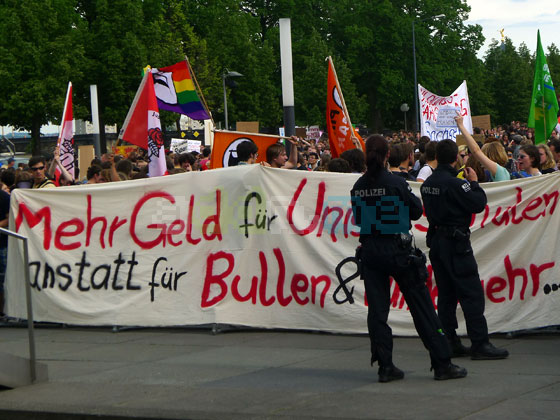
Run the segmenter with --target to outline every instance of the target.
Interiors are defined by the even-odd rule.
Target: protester
[[[182,153],[181,155],[180,153],[177,159],[179,166],[187,172],[191,172],[192,171],[196,161],[196,158],[190,153]]]
[[[92,184],[108,182],[101,175],[102,167],[97,165],[93,165],[88,168],[87,173],[87,183],[85,184]]]
[[[14,188],[15,184],[15,181],[17,173],[22,171],[17,171],[12,168],[13,169],[8,169],[2,170],[0,177],[0,181],[4,183],[10,191]]]
[[[418,173],[416,180],[417,181],[422,183],[431,175],[433,171],[437,166],[436,153],[435,153],[437,142],[433,141],[429,141],[425,146],[424,159],[426,163],[421,167]]]
[[[310,152],[308,155],[308,170],[313,171],[317,170],[320,162],[318,153],[314,152]]]
[[[415,178],[408,173],[409,162],[410,162],[412,151],[412,146],[402,143],[399,143],[390,145],[390,151],[388,161],[389,165],[389,169],[392,174],[399,176],[406,180],[415,181]]]
[[[243,141],[237,145],[237,150],[236,148],[237,153],[238,161],[237,165],[248,165],[256,163],[258,156],[258,148],[256,144],[252,141]]]
[[[208,170],[209,168],[210,159],[211,151],[211,147],[209,146],[205,146],[202,150],[202,157],[200,161],[200,165],[201,171]]]
[[[501,181],[510,180],[510,175],[505,166],[507,162],[507,156],[503,147],[499,142],[490,142],[485,144],[482,149],[480,147],[464,125],[462,116],[458,115],[455,120],[459,129],[463,135],[467,143],[469,149],[472,154],[488,172],[492,181]],[[484,182],[485,180],[477,172],[479,182]],[[491,154],[492,158],[488,155]]]
[[[366,166],[365,155],[362,150],[357,148],[348,149],[340,154],[340,158],[344,159],[349,162],[350,168],[352,173],[356,173],[363,174],[366,170]]]
[[[328,165],[328,172],[348,173],[352,173],[351,172],[350,164],[345,159],[339,158],[334,158],[336,159],[331,159]]]
[[[505,168],[507,169],[511,177],[511,173],[518,171],[518,167],[517,162],[513,157],[513,151],[514,151],[512,147],[507,147],[506,150],[507,155],[508,159],[506,163]]]
[[[465,167],[466,180],[457,179],[454,166],[457,160],[458,146],[451,140],[444,140],[437,143],[436,156],[439,165],[421,187],[421,192],[429,227],[426,240],[438,290],[438,314],[454,356],[465,356],[469,354],[476,360],[506,358],[509,353],[503,349],[497,349],[489,342],[487,322],[484,313],[485,299],[470,241],[470,226],[472,214],[484,211],[487,201],[486,195],[478,183],[476,174],[472,168]],[[461,304],[467,327],[467,331],[472,343],[471,349],[463,346],[456,332],[458,326],[456,314],[457,302]]]
[[[117,173],[123,173],[126,177],[126,179],[130,179],[133,175],[134,166],[132,162],[130,160],[126,159],[121,159],[123,160],[118,161],[115,166],[115,173],[113,173],[113,175],[117,175],[117,179],[113,176],[111,178],[112,181],[118,181],[121,179],[120,178]],[[112,165],[108,167],[111,168]]]
[[[512,178],[523,178],[543,175],[540,171],[540,154],[538,148],[531,144],[529,145],[522,145],[519,149],[517,162],[518,162],[519,171],[512,173]]]
[[[557,166],[550,149],[546,144],[540,144],[536,146],[539,150],[541,169],[542,174],[546,174],[554,172],[558,170]]]
[[[32,174],[28,171],[27,170],[23,170],[21,171],[17,171],[16,174],[13,187],[11,188],[11,192],[12,191],[17,188],[32,188],[33,184],[33,178]]]
[[[297,167],[298,155],[297,140],[297,136],[293,136],[287,139],[291,144],[290,155],[289,160],[286,151],[285,146],[279,143],[274,144],[268,147],[266,153],[266,160],[269,166],[276,168],[291,169]]]
[[[303,153],[299,153],[298,159],[298,163],[296,169],[299,170],[303,170],[307,171],[309,170],[307,164],[308,166],[307,154]]]
[[[7,261],[8,236],[2,233],[0,236],[0,317],[4,316],[4,284]],[[8,229],[9,220],[10,198],[10,194],[2,189],[0,192],[0,228]]]
[[[417,177],[419,171],[422,166],[426,163],[424,159],[425,149],[425,145],[430,142],[430,138],[427,136],[423,136],[418,139],[417,146],[415,153],[415,161],[412,174],[413,176]]]
[[[56,186],[51,180],[46,177],[46,159],[42,156],[32,156],[29,160],[29,167],[32,174],[33,180],[33,184],[32,188],[35,189],[52,188],[56,188]]]
[[[55,175],[56,167],[60,171],[60,175],[59,184],[64,186],[68,185],[72,185],[74,182],[73,176],[68,172],[64,166],[60,161],[60,147],[56,146],[53,154],[53,158],[46,174],[48,178],[54,179]]]
[[[556,163],[558,168],[560,168],[560,140],[558,139],[554,139],[549,142],[549,147],[553,157]]]
[[[412,236],[408,233],[411,228],[411,220],[418,220],[422,215],[422,203],[411,191],[405,180],[392,174],[385,169],[389,153],[388,142],[381,136],[375,135],[369,137],[366,142],[366,156],[367,170],[354,185],[351,191],[352,210],[357,225],[360,229],[360,238],[361,248],[358,254],[368,302],[368,328],[371,345],[371,364],[378,360],[379,367],[378,374],[379,382],[387,382],[404,378],[404,372],[394,365],[392,357],[393,342],[391,329],[387,324],[390,302],[390,275],[394,278],[403,294],[411,313],[417,331],[425,347],[429,351],[435,379],[440,380],[460,378],[467,376],[466,370],[451,363],[449,349],[425,282],[427,275],[425,264],[425,256],[412,247]]]

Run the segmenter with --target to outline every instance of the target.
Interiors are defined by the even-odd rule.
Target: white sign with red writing
[[[466,81],[464,81],[451,95],[444,97],[436,95],[426,89],[419,84],[418,87],[418,97],[420,109],[421,131],[421,135],[430,137],[431,140],[436,141],[447,139],[456,140],[456,135],[461,133],[455,123],[454,118],[458,113],[464,117],[464,124],[468,131],[472,134],[472,122]]]
[[[29,238],[30,272],[35,320],[81,325],[165,326],[219,323],[257,327],[317,330],[352,333],[367,333],[364,285],[351,258],[358,243],[358,229],[353,222],[349,192],[359,175],[292,171],[250,165],[131,181],[40,190],[17,189],[12,193],[9,228]],[[471,236],[486,298],[486,314],[491,332],[502,332],[560,324],[560,267],[556,261],[560,252],[560,211],[559,207],[560,173],[521,180],[484,184],[489,200],[485,211],[473,218]],[[10,238],[8,271],[6,280],[7,314],[25,319],[26,311],[22,250],[16,239]],[[392,281],[390,323],[396,335],[415,335],[413,323],[399,288]],[[417,245],[425,250],[426,218],[412,223]],[[438,299],[430,266],[428,286],[435,304]],[[459,308],[460,332],[466,332]],[[420,184],[411,183],[416,195]]]

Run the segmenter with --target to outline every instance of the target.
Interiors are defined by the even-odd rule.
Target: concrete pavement
[[[367,337],[304,332],[249,330],[228,330],[215,335],[208,329],[133,329],[114,332],[109,328],[77,328],[41,327],[36,330],[38,361],[48,364],[49,381],[15,389],[0,390],[0,419],[111,419],[126,418],[159,419],[328,419],[557,419],[560,412],[560,333],[492,337],[493,344],[510,350],[510,359],[495,361],[473,361],[469,359],[455,359],[455,363],[468,368],[468,378],[449,381],[434,381],[427,354],[418,338],[395,338],[394,363],[405,371],[405,379],[385,384],[377,383],[377,367],[369,367],[369,341]],[[27,357],[27,329],[0,327],[0,352]]]

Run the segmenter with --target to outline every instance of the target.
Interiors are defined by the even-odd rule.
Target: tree
[[[548,48],[547,62],[555,88],[557,96],[560,96],[560,51],[553,42]]]
[[[173,64],[183,59],[189,54],[204,77],[207,71],[206,48],[194,33],[186,18],[186,7],[183,1],[177,0],[147,0],[140,2],[133,0],[83,0],[78,3],[78,10],[83,21],[87,23],[87,31],[85,35],[86,54],[90,70],[86,75],[85,85],[97,84],[101,125],[106,124],[122,124],[132,102],[141,79],[142,69],[149,65],[153,67],[161,67]],[[177,114],[162,112],[163,127],[176,120]]]
[[[502,123],[508,123],[514,120],[527,121],[529,107],[531,98],[534,67],[532,56],[525,44],[521,45],[518,52],[508,37],[503,45],[498,45],[498,41],[493,41],[488,50],[485,57],[485,64],[489,77],[488,89],[493,99],[492,108],[496,111],[492,116],[495,122]]]
[[[0,124],[4,125],[8,124],[31,131],[32,139],[32,151],[35,155],[40,149],[40,127],[50,121],[59,122],[62,115],[68,81],[80,84],[83,75],[84,49],[81,36],[81,23],[73,8],[75,2],[71,0],[31,0],[27,1],[7,0],[0,4],[0,55],[3,59],[3,65],[0,69],[0,95],[3,99],[0,105]]]
[[[432,91],[444,94],[454,90],[476,65],[475,56],[483,41],[480,26],[464,25],[469,9],[465,2],[460,0],[442,2],[433,0],[413,1],[408,0],[394,1],[385,0],[377,2],[374,8],[367,2],[356,2],[344,0],[333,4],[330,29],[332,43],[336,52],[346,61],[352,74],[352,78],[360,94],[366,95],[369,106],[368,123],[376,132],[387,126],[396,125],[401,118],[400,103],[407,102],[413,104],[414,84],[412,45],[412,22],[415,22],[417,69],[418,82]],[[438,14],[444,14],[445,18],[433,19]]]

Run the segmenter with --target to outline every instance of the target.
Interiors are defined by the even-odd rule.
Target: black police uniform
[[[430,248],[429,254],[438,290],[438,313],[446,335],[452,340],[456,339],[457,320],[456,314],[458,300],[464,313],[468,333],[474,348],[488,342],[488,328],[484,313],[485,301],[476,263],[470,241],[470,226],[472,215],[483,211],[487,202],[486,194],[478,183],[456,178],[457,172],[451,165],[440,165],[422,185],[421,192],[429,227],[427,238],[427,243]]]
[[[360,228],[361,256],[362,276],[364,280],[368,305],[368,328],[371,345],[371,364],[378,360],[380,368],[392,366],[392,330],[387,324],[390,302],[390,286],[389,275],[395,279],[407,303],[417,331],[431,357],[432,366],[436,371],[436,380],[438,371],[450,365],[450,351],[439,320],[436,314],[421,271],[426,269],[423,261],[421,267],[415,265],[411,256],[414,251],[411,242],[412,237],[408,233],[411,227],[410,219],[417,220],[423,213],[421,201],[412,192],[407,182],[387,171],[383,171],[374,181],[367,173],[358,179],[351,191],[352,207],[356,223]]]

